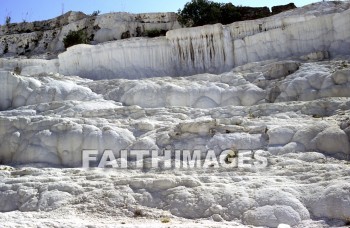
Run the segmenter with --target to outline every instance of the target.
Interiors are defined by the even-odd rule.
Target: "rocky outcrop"
[[[53,19],[44,21],[16,23],[2,26],[0,28],[0,55],[5,56],[25,56],[40,55],[50,53],[56,53],[64,50],[62,33],[62,29],[66,27],[72,30],[75,29],[87,27],[88,23],[93,23],[93,19],[86,15],[80,12],[70,12]],[[45,57],[52,58],[49,54]]]
[[[74,31],[83,30],[86,34],[91,44],[95,44],[108,41],[119,40],[125,38],[147,36],[149,31],[166,31],[180,27],[175,13],[159,13],[139,14],[117,13],[111,13],[98,16],[96,15],[86,15],[80,12],[69,12],[61,16],[50,20],[38,22],[29,22],[14,24],[4,25],[0,27],[0,56],[39,56],[42,58],[53,58],[65,50],[63,40],[70,31]]]
[[[13,23],[6,25],[0,26],[0,36],[18,34],[28,33],[35,32],[42,32],[50,30],[54,30],[83,19],[89,16],[81,12],[75,12],[71,11],[53,19],[48,20],[31,22]]]

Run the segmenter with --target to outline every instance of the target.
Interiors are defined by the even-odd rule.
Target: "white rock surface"
[[[153,30],[164,30],[166,31],[179,28],[181,27],[177,21],[177,17],[175,13],[149,13],[141,14],[119,13],[111,13],[107,14],[104,14],[97,17],[94,23],[95,26],[99,26],[100,29],[96,32],[94,39],[97,43],[102,43],[108,41],[116,40],[120,39],[123,32],[129,31],[131,37],[136,37],[138,33],[142,33],[146,31]]]
[[[331,227],[348,226],[350,216],[349,179],[350,133],[350,101],[349,58],[340,54],[347,54],[348,30],[338,25],[349,20],[349,3],[323,2],[286,12],[263,20],[236,23],[225,27],[218,25],[169,32],[167,38],[145,39],[138,38],[92,46],[76,46],[61,55],[59,60],[0,59],[0,227],[230,227]],[[204,168],[177,169],[155,168],[151,164],[161,161],[166,150],[196,150],[202,156],[217,155],[226,150],[232,150],[225,158],[226,166],[218,166],[219,162],[214,160],[204,163]],[[103,150],[109,150],[118,159],[110,163],[109,167],[121,165],[126,162],[130,169],[106,168],[82,169],[82,150],[98,150],[97,158],[101,158]],[[123,149],[156,150],[157,158],[146,157],[143,162],[147,165],[142,169],[138,168],[142,161],[134,162],[134,157],[127,161],[118,157]],[[100,38],[117,35],[118,26],[102,17],[98,17],[99,23],[106,29]],[[266,157],[267,167],[257,166],[255,162],[261,156]],[[283,46],[268,42],[278,37],[285,38]],[[126,20],[129,14],[111,15],[114,20]],[[66,76],[56,73],[56,69],[81,76]],[[230,69],[237,64],[235,54],[240,55],[241,66]],[[238,162],[243,150],[248,154],[243,162]],[[151,26],[153,17],[144,18]],[[180,51],[184,59],[172,53]],[[263,50],[265,41],[271,49]],[[111,80],[90,80],[83,77],[102,79]],[[182,77],[168,77],[181,73]],[[234,39],[233,46],[226,40]],[[95,168],[100,164],[91,162]],[[226,71],[219,74],[209,72]]]
[[[30,212],[40,224],[47,224],[35,211],[46,211],[50,222],[66,223],[54,217],[73,210],[76,217],[81,218],[79,213],[95,216],[118,215],[118,222],[135,223],[131,218],[135,210],[142,207],[148,221],[159,222],[166,210],[172,224],[184,224],[196,220],[211,227],[210,222],[202,219],[210,219],[223,225],[239,225],[235,221],[247,225],[277,227],[281,224],[296,226],[320,225],[320,218],[326,224],[345,224],[349,209],[346,192],[349,168],[347,162],[337,159],[349,159],[349,140],[345,131],[349,114],[350,102],[348,97],[331,97],[306,101],[281,101],[269,104],[267,92],[273,84],[258,82],[257,78],[270,82],[279,82],[279,87],[310,75],[323,74],[325,78],[333,76],[332,69],[339,69],[343,64],[338,61],[316,63],[300,63],[300,69],[288,76],[267,80],[264,75],[274,64],[261,62],[220,75],[204,74],[178,78],[154,78],[138,80],[110,80],[92,81],[75,77],[55,75],[24,77],[2,70],[3,86],[0,105],[7,110],[0,113],[0,161],[4,164],[12,164],[14,168],[7,166],[1,169],[0,206],[5,214],[0,214],[0,219],[10,226],[8,215],[24,216],[20,212]],[[87,148],[102,151],[111,148],[116,157],[121,149],[177,149],[200,150],[203,154],[210,149],[217,154],[227,149],[250,150],[265,150],[268,157],[268,168],[263,169],[229,168],[213,168],[207,171],[201,169],[160,171],[120,170],[43,169],[39,166],[80,167],[82,163],[81,151]],[[16,94],[24,94],[26,90],[29,94],[22,103],[12,101],[18,99]],[[222,102],[224,96],[229,99],[236,99],[237,105]],[[249,103],[245,98],[254,96],[260,94],[257,101]],[[35,93],[35,102],[26,102]],[[295,89],[300,92],[303,87],[300,83]],[[106,224],[114,219],[107,216]],[[58,96],[49,96],[51,90]],[[12,217],[11,222],[20,222]],[[202,106],[198,108],[199,99]],[[231,98],[224,94],[232,94]],[[36,184],[24,185],[29,182]]]
[[[275,59],[286,59],[294,56],[304,59],[318,59],[323,57],[342,55],[348,55],[350,32],[346,25],[350,23],[349,2],[338,3],[342,6],[337,7],[337,3],[327,3],[318,3],[313,6],[307,6],[303,9],[297,9],[293,11],[264,19],[246,22],[238,22],[225,26],[219,24],[200,27],[170,30],[165,37],[150,40],[140,39],[113,42],[96,46],[81,46],[71,48],[66,52],[59,55],[60,73],[68,75],[78,75],[95,79],[128,78],[141,78],[153,76],[167,76],[190,75],[206,72],[213,73],[221,73],[229,70],[234,67],[253,62]],[[313,15],[295,16],[299,13],[304,12],[308,9],[311,15],[310,7],[314,7]]]
[[[23,106],[35,104],[46,103],[55,101],[72,100],[82,100],[80,101],[96,99],[100,96],[96,95],[88,88],[77,85],[77,84],[58,75],[54,77],[39,77],[36,79],[32,77],[27,77],[16,75],[15,73],[6,71],[0,71],[0,110],[6,110],[10,108],[17,108]]]

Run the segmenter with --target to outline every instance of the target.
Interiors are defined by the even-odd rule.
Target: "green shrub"
[[[164,36],[166,35],[167,30],[164,30],[154,29],[152,30],[147,30],[144,32],[146,37],[151,37],[151,38],[155,37]]]
[[[65,48],[66,48],[79,44],[85,44],[89,43],[89,40],[85,31],[83,30],[80,30],[76,31],[69,31],[69,32],[65,38],[64,37],[63,41]]]

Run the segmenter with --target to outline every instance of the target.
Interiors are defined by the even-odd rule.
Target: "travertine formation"
[[[259,20],[235,23],[227,26],[213,25],[196,28],[171,30],[165,38],[135,38],[92,45],[78,45],[70,48],[56,59],[1,58],[0,64],[0,225],[6,227],[24,226],[105,227],[141,226],[178,227],[242,227],[246,226],[287,227],[316,227],[345,226],[349,224],[350,212],[349,158],[350,154],[350,94],[349,31],[350,18],[349,3],[321,2]],[[108,169],[82,169],[82,150],[97,150],[99,160],[105,150],[110,150],[117,159],[123,150],[155,150],[160,157],[167,151],[198,151],[204,159],[209,153],[219,156],[223,151],[232,150],[237,153],[258,151],[266,160],[266,166],[258,166],[256,154],[252,153],[245,166],[238,161],[222,165],[221,161],[212,160],[201,167],[166,169],[163,165],[153,169],[150,164],[159,160],[146,157],[143,161],[144,167],[140,170],[132,157],[128,162],[130,169],[117,168],[122,159],[111,162]],[[99,15],[95,22],[102,26],[98,38],[102,42],[124,30],[112,22],[131,16],[126,14]],[[63,26],[72,26],[76,21]]]
[[[95,46],[75,46],[59,56],[60,67],[58,72],[69,75],[83,75],[92,79],[115,78],[138,78],[142,77],[192,75],[198,73],[220,73],[225,72],[233,68],[247,63],[272,59],[286,59],[320,51],[328,51],[331,57],[347,54],[350,47],[350,31],[347,26],[350,22],[350,11],[331,3],[321,11],[316,11],[312,14],[299,15],[306,9],[298,9],[293,13],[287,14],[288,12],[264,19],[251,21],[237,22],[224,27],[220,24],[188,29],[181,29],[169,31],[165,37],[152,40],[133,40],[103,44]],[[349,3],[344,3],[344,7],[349,8]]]

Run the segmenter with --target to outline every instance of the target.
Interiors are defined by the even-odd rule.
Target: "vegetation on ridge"
[[[69,31],[69,32],[65,38],[64,37],[63,41],[65,48],[66,48],[79,44],[85,44],[89,43],[89,41],[88,37],[86,33],[87,32],[83,30],[80,30],[76,31]]]
[[[178,19],[180,23],[184,26],[189,27],[202,26],[208,24],[214,24],[218,23],[225,24],[229,24],[238,21],[259,19],[265,17],[287,10],[292,9],[297,7],[292,3],[287,5],[279,6],[274,7],[271,14],[269,7],[261,7],[255,8],[251,7],[235,6],[231,3],[220,3],[208,0],[191,0],[190,2],[186,3],[183,9],[178,9]]]
[[[208,24],[222,23],[224,24],[241,19],[241,15],[236,8],[232,3],[223,4],[207,0],[193,0],[190,2],[186,3],[183,9],[178,11],[178,19],[180,23],[184,26],[189,27],[200,26]]]

